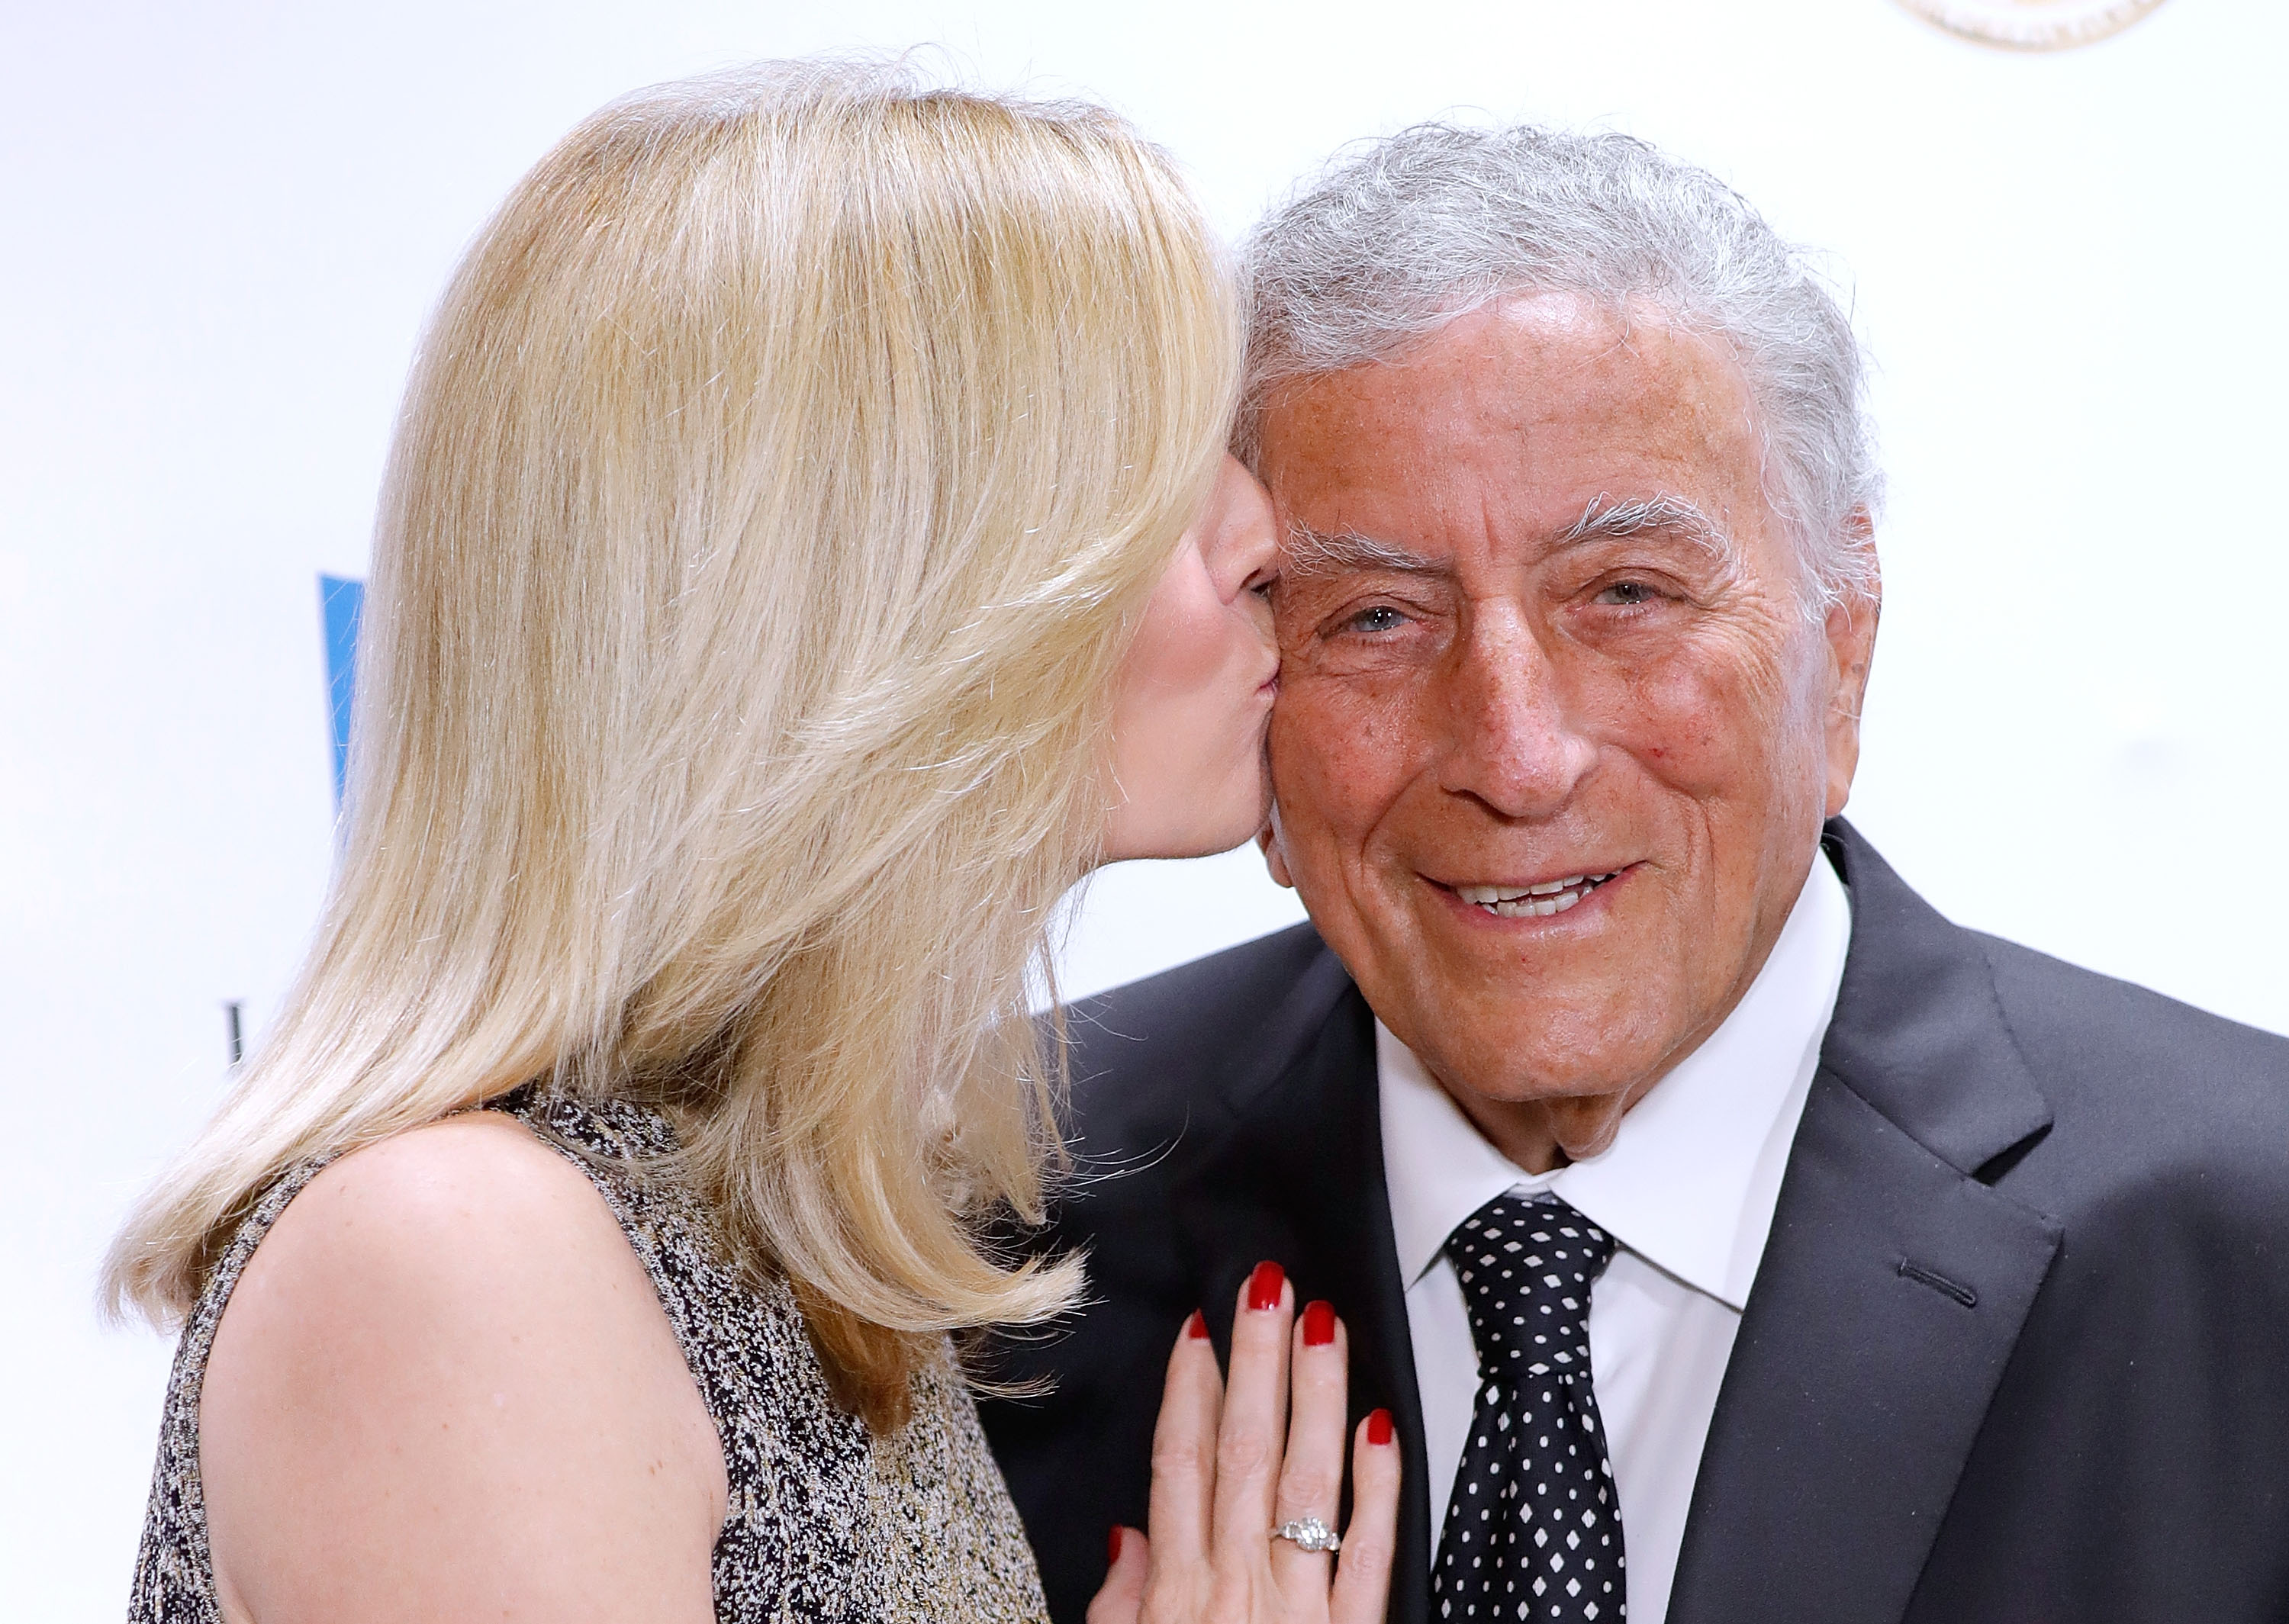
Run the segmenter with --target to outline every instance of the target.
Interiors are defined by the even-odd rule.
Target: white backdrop
[[[460,248],[515,177],[583,113],[633,85],[755,56],[935,42],[973,84],[1097,94],[1175,148],[1229,230],[1343,141],[1457,108],[1617,128],[1654,139],[1728,177],[1790,234],[1835,251],[1873,352],[1893,500],[1880,534],[1888,590],[1855,816],[1910,880],[1956,917],[2255,1023],[2289,1031],[2281,634],[2270,617],[2285,521],[2269,498],[2289,434],[2289,306],[2279,297],[2289,10],[2270,0],[2175,0],[2116,40],[2056,57],[1994,54],[1926,29],[1883,0],[1437,0],[1088,6],[1064,0],[806,4],[698,0],[397,0],[387,6],[0,1],[0,1096],[15,1158],[0,1207],[0,1612],[28,1620],[116,1617],[139,1524],[168,1348],[149,1333],[103,1331],[91,1312],[91,1269],[125,1200],[211,1107],[222,1081],[224,999],[267,1015],[315,911],[331,847],[317,572],[363,574],[373,491],[416,330]],[[1106,985],[1296,918],[1248,855],[1103,876],[1080,912],[1066,969],[1080,988]]]

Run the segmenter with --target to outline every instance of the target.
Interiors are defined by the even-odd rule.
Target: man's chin
[[[1483,966],[1460,964],[1425,953],[1413,974],[1389,983],[1395,1012],[1422,1040],[1420,1047],[1379,1007],[1385,1022],[1451,1087],[1461,1087],[1491,1101],[1516,1103],[1590,1097],[1626,1090],[1644,1074],[1661,1066],[1670,1047],[1662,1039],[1672,1023],[1654,1015],[1670,1004],[1655,977],[1607,973],[1603,965],[1579,977],[1537,975],[1530,991],[1517,985],[1515,966],[1509,983]],[[1476,986],[1483,995],[1456,997],[1457,990]],[[1372,1007],[1377,1002],[1373,990],[1362,986]]]
[[[1574,1102],[1587,1103],[1627,1095],[1643,1069],[1631,1067],[1627,1059],[1598,1055],[1546,1056],[1550,1061],[1572,1061],[1529,1069],[1519,1068],[1516,1055],[1421,1055],[1426,1067],[1466,1107],[1472,1100],[1496,1109]]]

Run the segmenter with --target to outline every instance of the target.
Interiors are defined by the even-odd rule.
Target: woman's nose
[[[1264,489],[1244,466],[1227,453],[1211,501],[1211,521],[1206,528],[1208,567],[1221,593],[1228,602],[1245,593],[1253,596],[1276,568],[1278,547],[1272,505]]]

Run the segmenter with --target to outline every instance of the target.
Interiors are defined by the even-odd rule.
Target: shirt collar
[[[1507,1191],[1554,1192],[1654,1265],[1738,1310],[1743,1308],[1768,1233],[1782,1174],[1835,1003],[1851,932],[1848,894],[1823,854],[1818,856],[1766,964],[1727,1020],[1625,1114],[1606,1151],[1542,1176],[1519,1170],[1485,1139],[1421,1063],[1378,1020],[1376,1033],[1385,1173],[1400,1263],[1409,1285],[1436,1262],[1451,1231],[1486,1202]]]

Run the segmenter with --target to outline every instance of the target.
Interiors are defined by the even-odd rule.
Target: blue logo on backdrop
[[[349,735],[355,688],[356,649],[365,588],[363,581],[321,574],[319,581],[330,693],[334,793],[338,811],[345,792]]]
[[[363,581],[321,574],[318,577],[322,623],[326,656],[335,808],[339,814],[345,793],[349,736],[355,681],[356,651],[365,588]],[[225,999],[228,1062],[234,1069],[243,1063],[245,1052],[244,999]]]

